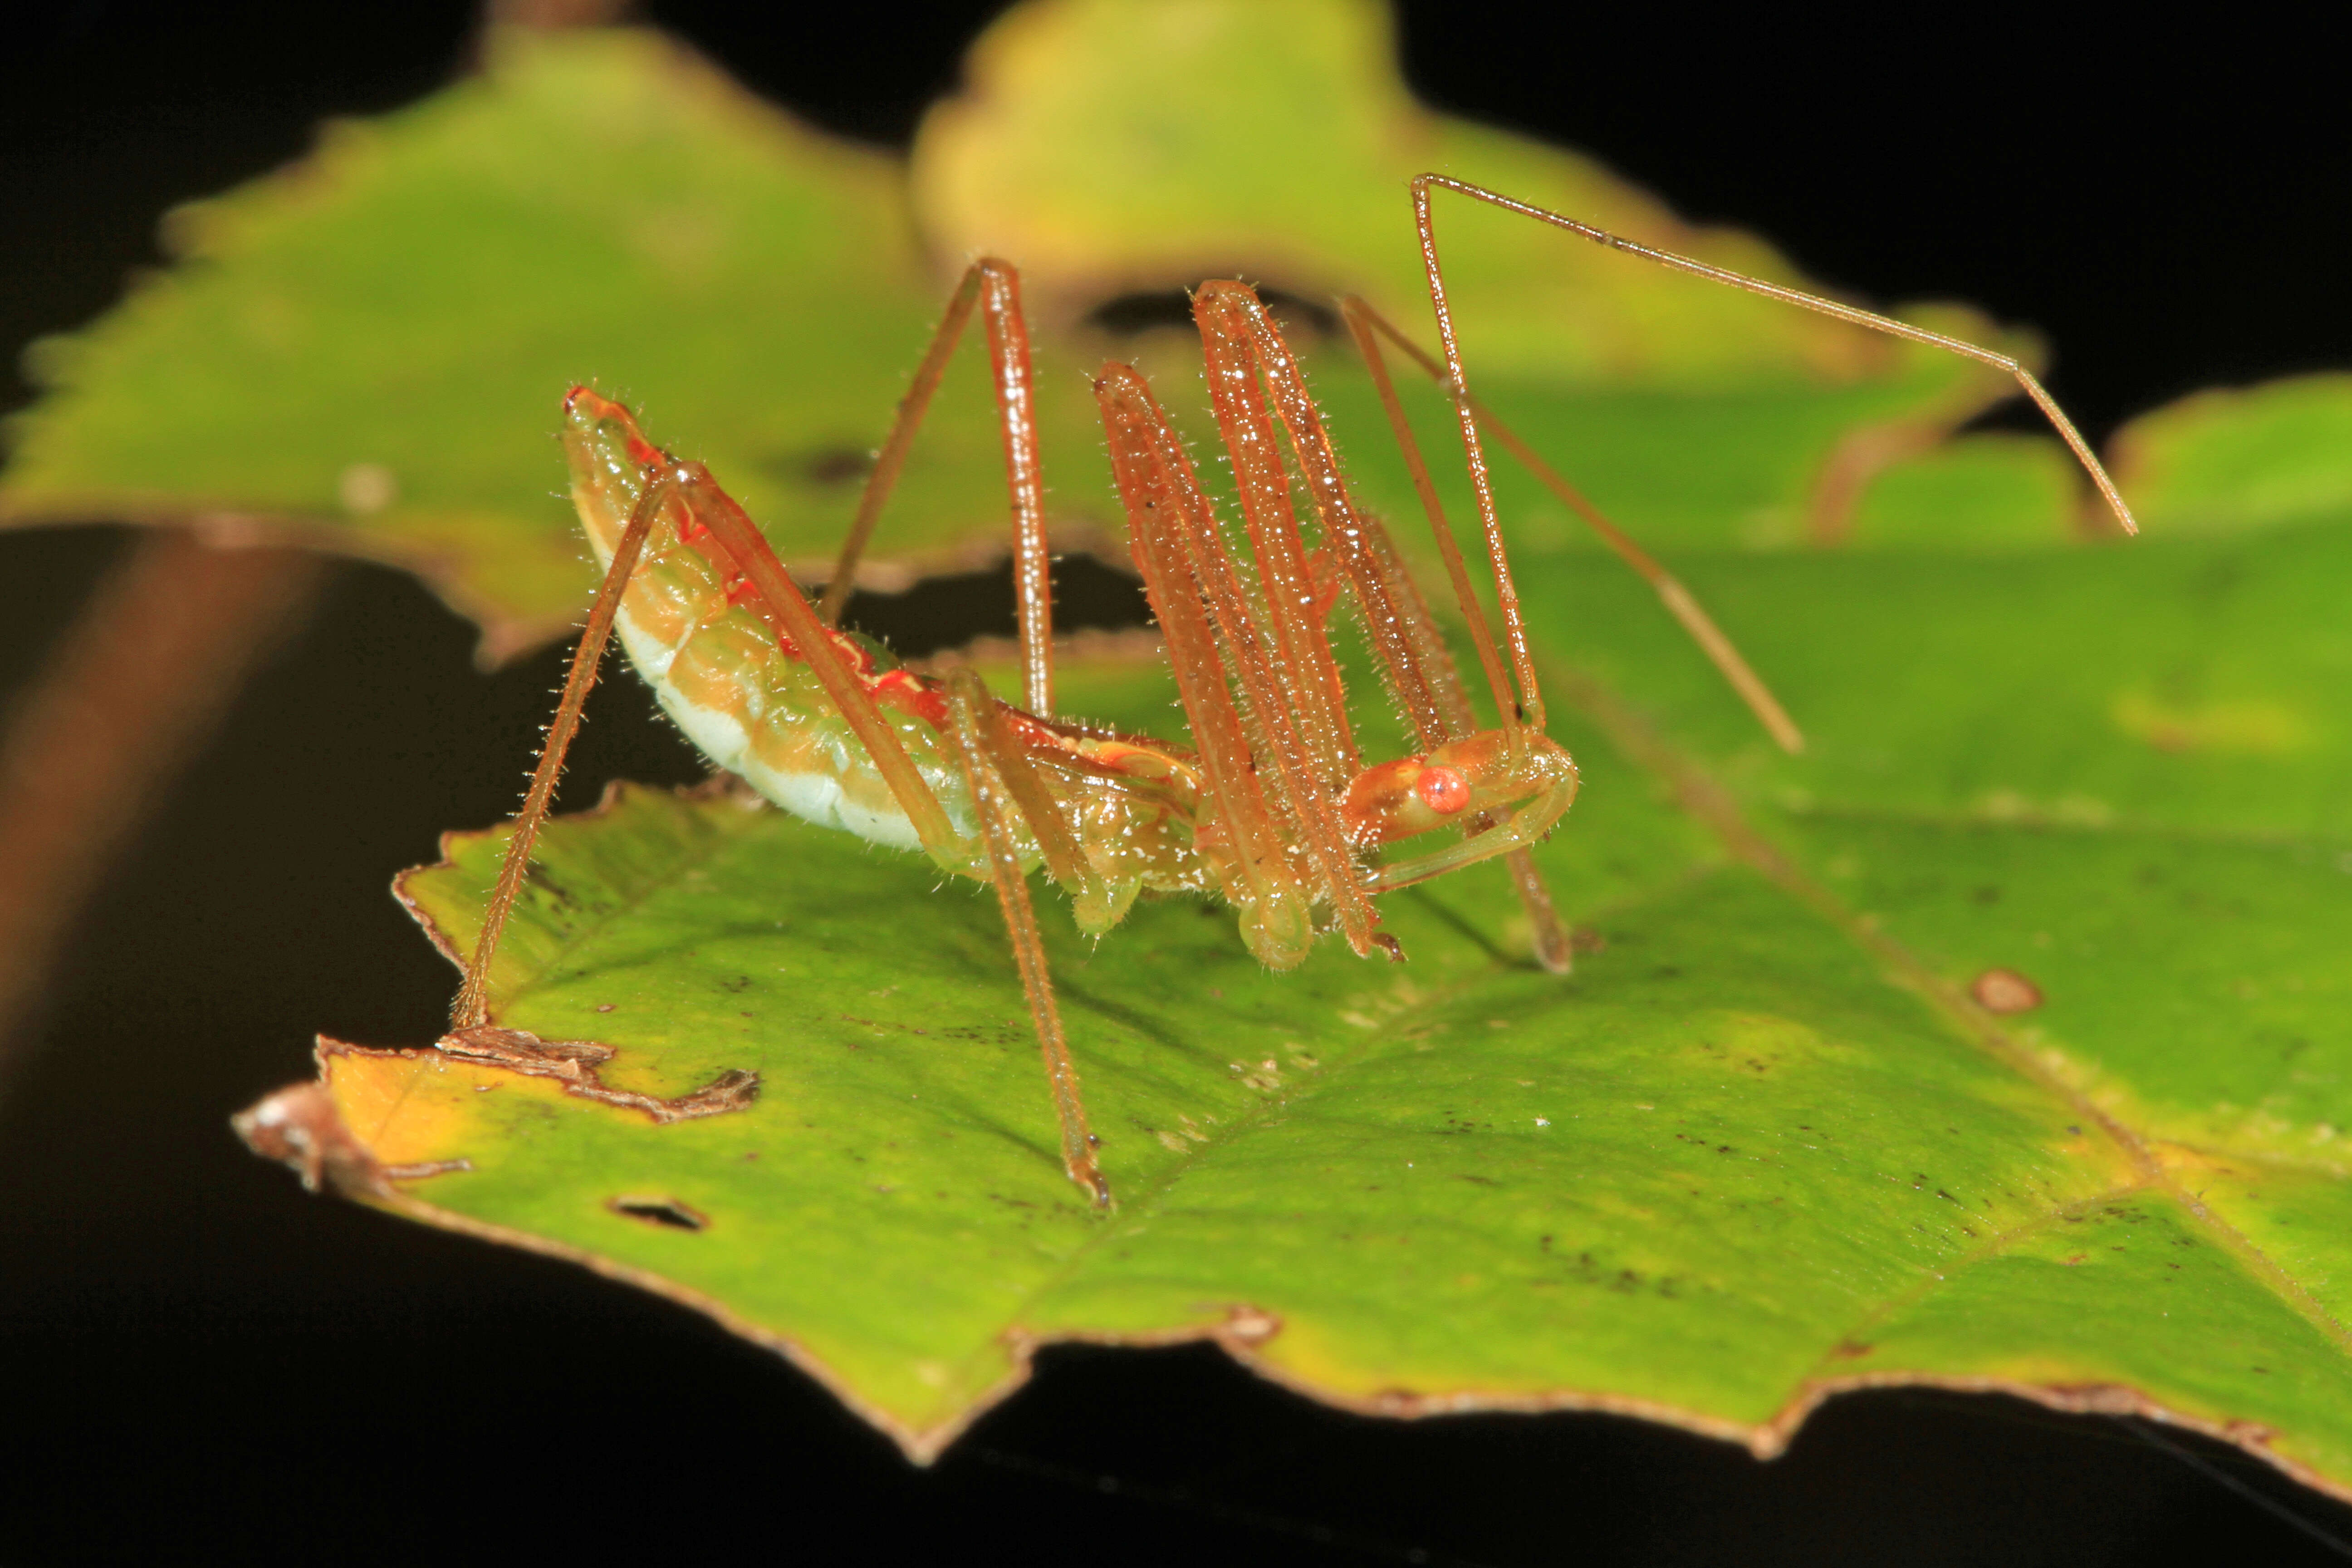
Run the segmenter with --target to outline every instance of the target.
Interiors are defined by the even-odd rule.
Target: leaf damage
[[[613,1107],[642,1112],[658,1125],[743,1110],[759,1097],[760,1075],[747,1069],[729,1069],[688,1094],[667,1099],[610,1087],[602,1082],[599,1069],[617,1054],[615,1047],[583,1040],[545,1040],[527,1031],[483,1025],[443,1036],[434,1048],[451,1057],[486,1063],[524,1075],[558,1079],[569,1094]]]
[[[656,1126],[742,1111],[758,1099],[759,1074],[734,1068],[685,1095],[665,1098],[606,1086],[598,1071],[617,1054],[615,1048],[591,1041],[542,1039],[530,1032],[488,1026],[445,1036],[432,1048],[374,1048],[319,1036],[313,1053],[321,1069],[318,1079],[288,1085],[231,1118],[232,1127],[257,1155],[289,1166],[311,1193],[328,1190],[361,1200],[381,1200],[393,1194],[393,1184],[475,1169],[472,1160],[461,1155],[390,1161],[352,1130],[334,1089],[333,1068],[342,1060],[408,1065],[428,1071],[449,1061],[480,1065],[527,1078],[554,1080],[567,1095],[646,1116]],[[477,1082],[477,1092],[488,1092],[492,1085]]]

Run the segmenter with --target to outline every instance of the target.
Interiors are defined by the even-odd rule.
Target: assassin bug
[[[1040,866],[1069,894],[1082,931],[1108,931],[1143,889],[1220,895],[1238,909],[1244,944],[1272,968],[1295,967],[1317,939],[1317,905],[1358,954],[1402,955],[1381,926],[1376,896],[1481,860],[1506,858],[1530,918],[1538,961],[1565,972],[1570,949],[1528,852],[1567,813],[1579,785],[1573,760],[1544,733],[1543,706],[1492,494],[1481,431],[1501,442],[1642,574],[1782,746],[1797,751],[1801,736],[1767,689],[1682,586],[1602,517],[1468,392],[1432,224],[1432,193],[1448,189],[1666,267],[1997,366],[2013,375],[2074,450],[2127,531],[2137,531],[2123,499],[2086,443],[2030,372],[2007,356],[1898,321],[1651,248],[1480,187],[1426,174],[1411,186],[1441,354],[1430,357],[1359,298],[1341,304],[1404,456],[1495,706],[1496,724],[1480,728],[1438,629],[1382,525],[1351,500],[1322,416],[1284,335],[1247,284],[1213,280],[1192,297],[1221,439],[1234,468],[1250,561],[1238,561],[1186,451],[1136,369],[1108,363],[1094,383],[1131,545],[1192,732],[1190,749],[1055,717],[1047,543],[1028,346],[1013,267],[985,258],[968,268],[898,411],[823,597],[812,605],[746,515],[699,464],[680,461],[646,439],[627,409],[582,386],[566,396],[564,437],[578,514],[605,573],[513,834],[452,1019],[458,1035],[489,1024],[485,978],[611,629],[674,719],[715,763],[796,816],[929,856],[946,871],[993,882],[1045,1062],[1067,1173],[1102,1206],[1110,1202],[1056,1007],[1025,876]],[[939,679],[913,673],[834,623],[950,353],[976,308],[984,319],[1010,489],[1024,697],[1020,708],[994,699],[968,667]],[[1457,416],[1503,635],[1498,647],[1395,391],[1383,343],[1402,353],[1448,391]],[[1413,756],[1367,766],[1357,748],[1326,622],[1344,594],[1421,748]],[[1460,839],[1376,865],[1375,848],[1451,826]],[[1309,498],[1320,542],[1310,553],[1293,503],[1294,479]]]

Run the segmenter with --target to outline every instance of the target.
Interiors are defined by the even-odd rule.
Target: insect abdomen
[[[673,518],[655,524],[621,604],[616,625],[624,647],[667,713],[715,765],[742,776],[772,803],[809,821],[895,847],[920,849],[914,827],[806,662],[786,649],[703,552],[680,539]],[[600,565],[609,565],[611,552],[640,492],[646,464],[657,458],[620,406],[582,389],[570,401],[565,442],[572,470],[574,503]],[[886,701],[883,710],[960,836],[976,833],[967,784],[932,721]],[[862,669],[874,665],[871,654],[843,637],[835,645]]]

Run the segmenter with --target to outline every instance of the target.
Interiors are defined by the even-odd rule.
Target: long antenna
[[[1499,722],[1516,753],[1518,747],[1515,696],[1426,463],[1406,417],[1372,328],[1381,323],[1367,303],[1353,295],[1341,300],[1342,315],[1367,365],[1431,527],[1460,613],[1465,620],[1498,712]]]
[[[1642,258],[1662,266],[1901,339],[1939,348],[1999,369],[2012,376],[2045,416],[2084,468],[2127,534],[2137,534],[2137,522],[2114,481],[2076,427],[2034,375],[2016,359],[1970,342],[1867,310],[1645,246],[1540,207],[1447,176],[1427,172],[1412,182],[1425,261],[1444,347],[1448,373],[1457,389],[1461,384],[1461,366],[1449,314],[1444,307],[1430,216],[1429,191],[1438,186],[1563,229],[1599,245]],[[1475,455],[1471,415],[1464,410],[1465,438],[1474,442],[1473,471],[1483,510],[1490,505],[1482,462]]]
[[[1665,605],[1780,746],[1793,754],[1803,750],[1803,736],[1777,699],[1687,589],[1538,454],[1530,445],[1474,395],[1466,399],[1481,427],[1494,435],[1525,468],[1586,522],[1608,546],[1650,584]],[[1372,331],[1388,339],[1434,381],[1444,382],[1444,368],[1359,296],[1348,296],[1341,309],[1372,372],[1419,488],[1427,485],[1427,470],[1412,444]],[[1453,549],[1449,528],[1440,530],[1441,545],[1449,551],[1448,571],[1462,573],[1459,551]],[[1424,508],[1436,509],[1434,490],[1423,489]],[[1491,657],[1491,647],[1481,638],[1482,657]]]
[[[1433,174],[1423,174],[1412,183],[1417,226],[1431,299],[1445,360],[1447,392],[1455,408],[1480,522],[1487,551],[1523,717],[1537,731],[1544,730],[1544,714],[1531,654],[1492,492],[1491,479],[1479,438],[1476,416],[1469,402],[1457,337],[1445,293],[1431,215],[1430,186],[1433,182],[1454,185]]]

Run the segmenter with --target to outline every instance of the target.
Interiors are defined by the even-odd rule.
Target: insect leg
[[[1476,727],[1452,658],[1382,524],[1352,505],[1314,402],[1283,337],[1253,291],[1241,285],[1210,284],[1201,291],[1203,298],[1214,293],[1224,309],[1226,330],[1246,342],[1252,373],[1263,370],[1321,516],[1326,546],[1338,558],[1372,636],[1390,685],[1415,725],[1424,752],[1467,735]],[[1568,972],[1571,951],[1547,889],[1524,847],[1508,854],[1509,868],[1529,921],[1538,962],[1555,973]],[[1449,566],[1507,734],[1517,740],[1517,708],[1475,596],[1471,596],[1457,549]],[[1494,820],[1483,815],[1464,826],[1473,836],[1492,830]],[[1407,445],[1408,460],[1419,467],[1417,449]],[[1299,591],[1312,596],[1311,584],[1302,583]]]
[[[1292,500],[1272,416],[1266,406],[1245,315],[1255,296],[1245,285],[1213,281],[1203,284],[1193,297],[1194,317],[1203,345],[1206,377],[1220,433],[1230,459],[1260,583],[1264,608],[1285,673],[1284,693],[1328,784],[1339,788],[1363,765],[1349,726],[1345,685],[1329,646]]]
[[[1425,603],[1384,527],[1369,514],[1361,516],[1363,542],[1373,567],[1391,584],[1391,595],[1404,615],[1404,628],[1424,663],[1433,695],[1451,729],[1439,740],[1423,739],[1423,751],[1433,750],[1444,741],[1467,736],[1476,729],[1475,719],[1454,663]],[[1510,848],[1504,859],[1529,923],[1531,948],[1539,964],[1552,973],[1568,973],[1572,969],[1572,948],[1546,885],[1527,847]],[[1463,825],[1465,838],[1477,838],[1496,829],[1496,818],[1482,812]],[[1507,698],[1507,687],[1496,687],[1498,701]],[[1480,616],[1469,615],[1473,626],[1484,629]],[[1491,682],[1500,671],[1490,664],[1487,672]],[[1481,847],[1481,857],[1493,853],[1492,844]]]
[[[981,290],[981,268],[975,263],[962,277],[896,412],[890,430],[868,474],[852,523],[843,540],[816,611],[827,626],[836,625],[841,611],[854,589],[856,570],[905,463],[913,442]]]
[[[991,697],[974,703],[975,722],[991,759],[1016,811],[1031,829],[1052,880],[1072,894],[1079,927],[1095,933],[1109,928],[1124,907],[1084,853],[1071,823],[1051,794],[1003,705]],[[960,667],[948,677],[951,693],[969,682],[985,698],[986,694],[976,674]]]
[[[988,719],[995,705],[976,673],[967,667],[950,673],[948,683],[950,720],[971,792],[991,872],[1035,1027],[1060,1125],[1065,1167],[1071,1179],[1091,1194],[1097,1207],[1108,1207],[1112,1195],[1093,1152],[1100,1142],[1089,1131],[1080,1094],[1078,1076],[1066,1044],[1012,823],[1016,798],[996,764],[1002,753],[991,745]],[[1033,831],[1040,828],[1038,818],[1031,817]]]
[[[1042,717],[1053,712],[1050,563],[1029,342],[1020,302],[1018,270],[1003,260],[982,257],[966,270],[912,380],[870,474],[816,612],[826,626],[835,625],[852,590],[856,569],[976,302],[985,321],[1011,507],[1025,709]]]
[[[526,878],[536,837],[548,814],[554,789],[598,668],[625,589],[641,554],[647,533],[666,505],[675,499],[675,486],[664,463],[652,468],[613,552],[611,561],[572,658],[564,688],[521,807],[515,819],[499,877],[487,905],[472,958],[452,1011],[452,1029],[460,1032],[487,1024],[488,1018],[488,977],[505,924]]]
[[[1130,548],[1159,627],[1210,790],[1197,837],[1242,917],[1244,941],[1262,962],[1281,970],[1301,963],[1313,942],[1310,900],[1284,843],[1227,682],[1225,668],[1181,540],[1177,513],[1185,503],[1160,438],[1166,425],[1140,376],[1129,366],[1107,363],[1095,383],[1117,484],[1129,518]]]
[[[1039,717],[1054,716],[1050,564],[1029,344],[1020,304],[1018,273],[1009,263],[986,258],[976,265],[982,277],[982,308],[988,334],[1013,527],[1018,623],[1024,680],[1024,709]]]
[[[1684,585],[1635,543],[1474,395],[1467,398],[1478,425],[1494,435],[1529,473],[1587,522],[1613,551],[1650,584],[1668,609],[1780,746],[1793,754],[1803,750],[1802,735],[1774,695]],[[1342,312],[1369,368],[1454,582],[1457,599],[1471,594],[1466,571],[1392,383],[1375,332],[1387,338],[1442,385],[1446,379],[1444,368],[1360,297],[1343,299]],[[1483,621],[1473,617],[1474,632],[1484,634]],[[1489,656],[1490,640],[1481,642],[1482,659]]]
[[[1377,524],[1355,508],[1319,412],[1293,352],[1254,293],[1237,285],[1210,285],[1230,290],[1229,302],[1239,324],[1246,328],[1251,354],[1270,389],[1273,410],[1284,426],[1318,515],[1325,547],[1332,552],[1355,598],[1386,682],[1413,724],[1425,748],[1449,739],[1450,723],[1437,689],[1452,677],[1430,668],[1425,648],[1409,629],[1411,618],[1380,564],[1367,533]],[[1515,730],[1518,714],[1506,702],[1500,720],[1507,731]]]
[[[787,647],[807,663],[859,741],[913,827],[926,852],[941,867],[961,871],[972,867],[972,847],[960,837],[887,718],[856,677],[815,613],[748,515],[717,485],[702,464],[668,462],[667,476],[695,523],[707,530],[754,591],[748,601]]]
[[[1175,503],[1170,510],[1178,544],[1192,582],[1207,605],[1230,670],[1244,697],[1243,719],[1253,743],[1253,764],[1270,775],[1272,801],[1288,831],[1284,838],[1311,868],[1314,884],[1331,902],[1342,932],[1360,957],[1379,947],[1396,956],[1393,941],[1378,936],[1379,913],[1361,889],[1357,862],[1338,807],[1337,783],[1320,775],[1292,685],[1303,673],[1277,669],[1207,498],[1202,492],[1182,444],[1153,405],[1150,406],[1151,441],[1158,469]],[[1277,581],[1268,584],[1269,594],[1294,594],[1294,585]]]

